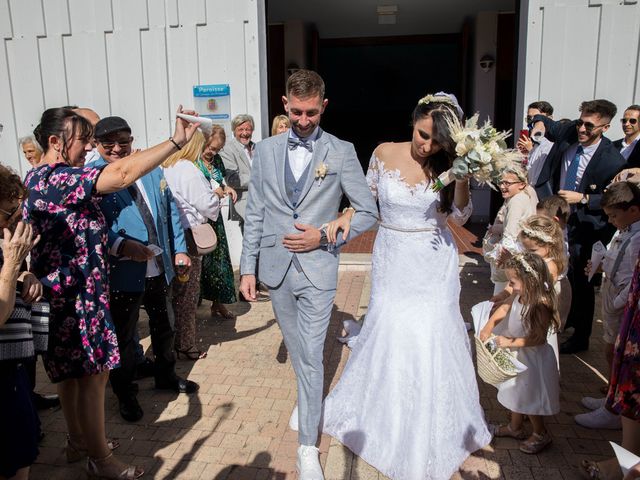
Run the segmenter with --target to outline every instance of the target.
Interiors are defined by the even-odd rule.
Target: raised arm
[[[188,142],[200,123],[192,123],[177,117],[173,135],[170,139],[155,146],[132,154],[116,162],[111,163],[106,166],[97,180],[95,190],[100,194],[107,194],[127,188],[137,180],[157,167],[169,156]],[[184,113],[194,115],[194,111],[184,111],[180,105],[176,113]]]

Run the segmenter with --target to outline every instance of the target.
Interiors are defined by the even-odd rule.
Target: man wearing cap
[[[156,388],[191,394],[199,390],[196,383],[178,377],[175,371],[175,355],[173,351],[174,331],[174,318],[170,297],[169,286],[175,274],[174,264],[187,268],[190,264],[178,211],[161,169],[157,168],[126,189],[104,196],[101,202],[101,208],[110,227],[109,234],[111,309],[121,354],[121,367],[112,371],[110,377],[112,387],[119,400],[120,415],[127,421],[138,421],[144,414],[137,400],[137,387],[133,382],[135,371],[135,343],[133,339],[139,316],[139,308],[143,304],[149,317],[151,340],[155,361],[154,375]],[[95,126],[95,138],[100,158],[94,165],[116,162],[130,154],[133,139],[130,127],[124,119],[115,116],[102,119]]]

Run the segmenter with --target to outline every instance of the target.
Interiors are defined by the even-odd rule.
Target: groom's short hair
[[[319,96],[322,100],[324,98],[325,90],[325,85],[323,80],[317,72],[309,70],[301,69],[295,72],[288,78],[286,88],[286,96],[288,97],[292,95],[299,98],[307,98],[315,96]]]

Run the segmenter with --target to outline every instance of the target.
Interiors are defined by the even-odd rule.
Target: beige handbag
[[[201,256],[211,252],[217,247],[217,237],[213,228],[209,223],[204,223],[188,229],[185,232],[185,241],[186,239],[188,253],[193,256]]]

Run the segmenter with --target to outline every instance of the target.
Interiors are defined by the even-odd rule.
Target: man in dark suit
[[[623,116],[620,120],[625,137],[613,142],[614,146],[618,149],[627,162],[627,168],[640,168],[640,105],[630,105],[625,111]]]
[[[617,111],[616,105],[606,100],[584,101],[580,107],[581,117],[575,121],[556,122],[542,115],[535,115],[532,135],[544,125],[545,135],[549,140],[555,143],[548,155],[535,187],[540,200],[557,193],[570,204],[572,212],[567,225],[570,257],[569,279],[572,287],[572,303],[567,325],[575,328],[573,335],[560,346],[560,353],[573,353],[588,349],[594,311],[594,285],[587,280],[584,270],[590,257],[593,244],[599,241],[606,245],[616,229],[608,223],[600,202],[603,191],[615,176],[625,165],[625,160],[609,139],[603,137]]]
[[[104,196],[100,205],[109,225],[110,305],[121,355],[121,366],[110,373],[111,386],[119,400],[120,415],[127,421],[138,421],[144,414],[137,400],[137,389],[133,381],[135,373],[135,343],[133,338],[136,331],[140,307],[144,305],[149,321],[154,360],[155,388],[172,390],[178,393],[194,393],[199,389],[196,383],[178,377],[175,371],[174,334],[174,319],[169,288],[175,273],[174,265],[186,268],[190,263],[177,208],[161,169],[157,168],[141,178],[129,188]],[[95,138],[100,156],[95,165],[116,162],[130,154],[133,139],[129,125],[121,117],[106,117],[95,126]]]

